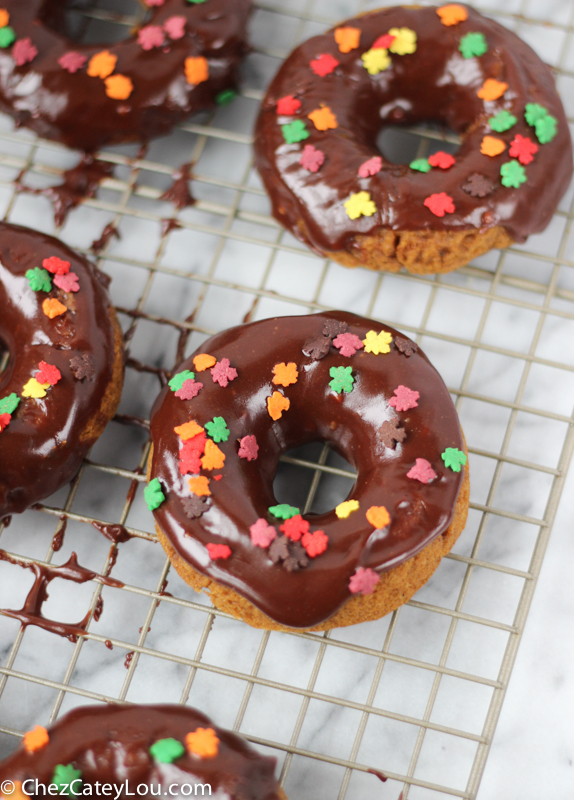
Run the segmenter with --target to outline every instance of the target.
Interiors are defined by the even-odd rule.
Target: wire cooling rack
[[[115,168],[96,196],[72,212],[58,236],[86,253],[107,224],[117,228],[96,260],[113,279],[111,290],[125,333],[129,359],[121,407],[72,485],[0,529],[0,547],[29,564],[62,564],[75,550],[81,564],[103,575],[109,570],[125,587],[103,586],[97,578],[82,586],[54,578],[43,611],[48,618],[69,622],[91,615],[86,634],[75,643],[0,615],[0,756],[11,751],[24,731],[86,701],[190,702],[278,758],[281,782],[291,800],[339,798],[475,798],[523,630],[574,445],[574,352],[574,244],[570,236],[573,192],[569,192],[546,232],[502,253],[493,252],[448,276],[380,275],[344,268],[312,255],[270,219],[268,202],[252,165],[251,130],[265,86],[291,47],[336,21],[381,4],[348,0],[269,0],[257,3],[251,26],[254,48],[244,67],[244,89],[232,105],[193,119],[143,153],[132,147],[116,147],[100,155]],[[143,471],[148,451],[146,420],[160,385],[157,377],[213,333],[231,325],[275,315],[301,314],[336,306],[390,322],[417,339],[444,376],[457,406],[469,445],[472,492],[468,527],[430,582],[404,607],[383,620],[321,634],[259,632],[217,610],[178,579],[154,536],[152,518],[143,501]],[[6,219],[53,233],[53,215],[45,197],[15,190],[14,178],[35,189],[56,184],[78,156],[0,119],[0,209]],[[574,116],[574,6],[567,0],[491,0],[474,4],[520,34],[554,67],[569,117]],[[288,455],[276,486],[279,499],[287,502],[306,487],[301,506],[326,509],[343,498],[349,481],[349,468],[325,449],[312,449]],[[0,561],[0,608],[21,608],[33,578],[29,570]],[[178,212],[160,198],[184,162],[194,162],[192,189],[198,203]],[[83,18],[95,29],[113,19],[126,24],[123,3],[107,2]],[[134,537],[116,547],[92,526],[92,522],[122,524]],[[445,145],[429,130],[417,143],[420,154]],[[371,770],[387,776],[385,784]]]

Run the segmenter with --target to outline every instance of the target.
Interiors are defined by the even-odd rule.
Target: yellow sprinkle
[[[389,30],[389,34],[395,37],[389,48],[391,52],[400,55],[411,54],[415,52],[417,48],[417,36],[415,32],[408,28],[405,27],[401,28],[392,28]]]
[[[386,331],[382,331],[378,334],[372,330],[366,334],[366,338],[362,341],[365,347],[365,352],[376,354],[385,354],[390,352],[390,345],[392,341],[392,335]]]
[[[358,218],[362,215],[367,216],[371,216],[375,214],[377,210],[375,203],[371,199],[370,192],[362,191],[357,193],[352,194],[348,200],[344,204],[346,212],[349,218],[353,220]]]
[[[354,500],[349,500],[341,503],[334,509],[338,518],[343,519],[348,517],[353,512],[359,510],[359,505],[358,501]]]
[[[51,385],[48,383],[41,385],[35,378],[30,378],[23,388],[22,393],[22,397],[29,397],[38,399],[46,396],[46,389]]]
[[[385,70],[391,65],[391,60],[386,49],[382,48],[378,48],[374,49],[371,49],[362,54],[361,58],[363,63],[363,65],[370,75],[376,75],[380,72]]]

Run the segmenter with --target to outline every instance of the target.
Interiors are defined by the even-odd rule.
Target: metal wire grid
[[[265,196],[252,172],[249,129],[265,83],[293,44],[327,24],[379,4],[370,2],[297,0],[289,5],[258,2],[253,27],[256,49],[248,61],[239,119],[226,110],[189,124],[141,157],[125,147],[101,155],[117,167],[114,179],[106,180],[97,198],[86,201],[59,234],[83,250],[110,220],[126,234],[118,245],[112,238],[98,260],[114,278],[112,289],[123,322],[130,359],[122,407],[67,493],[60,492],[38,513],[30,511],[0,531],[0,545],[26,563],[53,563],[52,534],[67,525],[64,551],[72,547],[106,574],[117,557],[114,576],[126,581],[123,589],[103,588],[96,578],[78,603],[76,587],[52,582],[49,609],[58,620],[81,616],[105,598],[104,613],[75,645],[0,616],[0,733],[7,753],[29,725],[52,719],[71,706],[87,701],[190,701],[280,759],[282,782],[291,798],[397,798],[476,797],[574,446],[574,362],[558,343],[574,320],[574,291],[569,244],[572,194],[560,208],[549,234],[443,277],[387,276],[348,271],[311,256],[269,218]],[[214,609],[180,582],[157,546],[140,488],[148,450],[142,425],[158,388],[156,372],[226,325],[279,313],[306,313],[335,305],[389,319],[420,341],[447,378],[468,436],[474,492],[467,532],[428,585],[410,603],[384,620],[324,634],[257,632]],[[59,147],[5,125],[0,135],[4,218],[50,228],[43,200],[14,192],[13,179],[21,171],[30,185],[41,186],[58,179],[70,156]],[[562,37],[556,64],[561,79],[568,81],[574,9],[559,2],[548,19],[525,0],[495,10],[499,19],[518,29],[552,30]],[[152,257],[130,252],[128,243],[141,236],[141,251],[174,209],[157,202],[168,180],[183,160],[194,160],[197,205],[174,216],[180,228],[159,233]],[[350,477],[324,448],[316,462],[296,457],[285,461],[313,472],[305,506],[309,509],[324,486],[324,503],[337,491],[327,480]],[[110,521],[125,525],[135,540],[110,549],[88,523]],[[533,394],[532,378],[553,373],[565,388],[560,403]],[[0,564],[11,608],[26,591],[20,568]],[[511,392],[500,392],[487,373],[501,369],[514,375]],[[295,278],[287,292],[281,285],[283,264],[294,264]],[[536,436],[553,443],[545,457],[529,444]],[[504,318],[505,339],[491,335],[492,322]],[[523,503],[517,510],[505,495],[515,485]],[[258,280],[243,266],[249,257],[259,263]],[[470,334],[463,318],[477,309],[475,329]],[[182,288],[180,305],[167,288],[170,283]],[[389,779],[385,785],[366,772],[382,770]],[[485,377],[487,392],[476,388],[476,371]],[[190,236],[179,250],[171,245],[180,236]],[[524,337],[525,320],[532,325],[529,345]],[[411,710],[407,696],[417,697],[418,709]],[[501,536],[513,552],[500,551]],[[500,438],[492,442],[488,429],[495,428]],[[168,576],[174,596],[165,593]],[[238,272],[230,277],[229,260]]]

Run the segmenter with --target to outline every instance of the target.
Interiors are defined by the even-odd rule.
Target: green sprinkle
[[[47,292],[51,291],[52,285],[50,276],[47,270],[37,267],[26,271],[25,275],[32,290],[37,292],[40,291]]]
[[[178,373],[170,380],[168,385],[173,392],[175,392],[181,389],[186,380],[193,380],[195,377],[195,373],[189,370],[185,370],[179,373]]]
[[[51,784],[57,786],[60,790],[60,794],[72,795],[77,796],[81,794],[81,771],[74,768],[71,764],[66,765],[58,764],[55,769]]]
[[[547,109],[539,104],[535,103],[530,103],[525,105],[525,112],[524,116],[528,124],[534,126],[537,121],[543,118],[548,115]]]
[[[551,141],[556,136],[558,122],[556,118],[550,115],[546,115],[546,116],[537,120],[534,125],[536,135],[540,143],[545,144]]]
[[[519,188],[521,184],[525,183],[527,180],[524,168],[518,161],[513,160],[503,164],[500,169],[501,179],[503,186],[510,188]]]
[[[425,173],[428,173],[432,168],[428,160],[429,159],[422,158],[416,159],[412,161],[409,165],[411,169]]]
[[[488,50],[488,46],[485,38],[483,34],[479,32],[470,32],[463,36],[459,45],[459,50],[465,59],[483,56]]]
[[[336,392],[340,394],[344,391],[347,393],[352,392],[354,381],[352,374],[352,367],[348,366],[349,367],[331,367],[329,373],[332,378],[328,385]]]
[[[15,41],[16,37],[15,31],[9,26],[6,26],[0,29],[0,48],[7,48]]]
[[[309,136],[304,120],[297,119],[289,123],[281,126],[284,138],[286,143],[291,144],[306,140]]]
[[[294,516],[301,514],[299,509],[288,504],[279,504],[274,506],[273,506],[268,509],[271,514],[276,517],[285,520],[289,519]]]
[[[206,0],[187,0],[188,3],[195,4],[200,4],[206,2]]]
[[[148,509],[152,511],[158,508],[166,499],[161,486],[159,479],[155,478],[154,477],[146,487],[144,491],[144,496]]]
[[[457,473],[461,471],[461,466],[466,465],[467,461],[467,457],[465,453],[456,448],[447,447],[441,455],[441,457],[444,462],[446,467]]]
[[[185,754],[185,748],[181,742],[173,738],[166,738],[156,741],[150,748],[150,753],[156,762],[165,763],[172,763]]]
[[[493,117],[489,118],[488,122],[492,130],[501,133],[507,131],[516,124],[517,118],[506,110],[502,110]]]
[[[225,442],[229,439],[230,432],[223,417],[217,416],[212,421],[205,424],[205,428],[207,431],[209,436],[217,443],[221,442]]]
[[[233,89],[229,88],[223,90],[216,95],[215,99],[215,103],[220,106],[225,106],[229,104],[234,100],[238,93]]]
[[[13,393],[1,399],[0,400],[0,414],[12,414],[18,406],[20,402],[20,397],[15,393]]]

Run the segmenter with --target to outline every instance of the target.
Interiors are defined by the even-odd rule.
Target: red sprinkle
[[[317,76],[324,77],[333,72],[340,62],[330,54],[322,54],[310,62],[310,67]]]
[[[244,458],[250,461],[257,459],[258,455],[259,446],[254,435],[247,435],[240,440],[238,454],[239,458]]]
[[[189,474],[197,475],[200,471],[201,465],[200,453],[198,451],[187,449],[187,442],[180,451],[179,470],[182,475]]]
[[[0,433],[7,427],[11,420],[11,414],[5,413],[1,414],[0,415]]]
[[[226,559],[230,556],[232,552],[229,546],[221,544],[207,543],[206,547],[212,560],[221,559]]]
[[[452,155],[443,151],[439,151],[429,157],[428,160],[429,164],[433,167],[438,167],[442,169],[447,169],[454,165],[456,160]]]
[[[211,477],[215,481],[220,481],[223,477],[223,475],[221,474],[219,474]]]
[[[61,372],[56,366],[48,364],[44,361],[40,361],[39,366],[39,371],[35,376],[38,383],[43,385],[46,384],[55,385],[61,378]]]
[[[298,514],[288,519],[280,526],[280,530],[290,539],[293,541],[299,541],[304,534],[308,533],[309,529],[309,523]]]
[[[323,553],[327,549],[328,541],[328,536],[321,530],[315,530],[317,531],[305,533],[302,538],[302,544],[306,551],[309,557],[313,558]]]
[[[532,162],[535,154],[539,150],[538,145],[529,138],[517,134],[511,144],[509,151],[510,156],[518,159],[521,164],[526,165]]]
[[[294,114],[298,111],[301,106],[301,101],[291,95],[287,95],[279,100],[277,103],[277,114],[290,116]]]
[[[45,269],[54,274],[59,275],[67,274],[70,270],[71,263],[55,256],[53,256],[43,260],[42,264]]]
[[[205,431],[202,432],[191,438],[186,441],[184,447],[202,454],[205,451],[206,437]]]
[[[388,49],[394,41],[396,37],[388,33],[379,37],[373,44],[371,49]]]
[[[454,213],[455,209],[455,206],[451,197],[444,192],[431,195],[425,199],[424,204],[433,214],[439,217],[443,217],[447,213]]]

